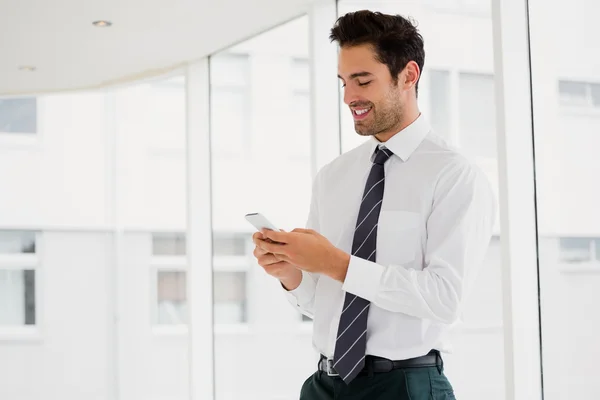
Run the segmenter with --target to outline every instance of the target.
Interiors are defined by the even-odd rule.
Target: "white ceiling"
[[[165,73],[204,56],[305,13],[313,0],[101,0],[0,0],[0,96],[96,88]],[[110,20],[114,25],[107,28],[97,28],[91,24],[96,20]],[[34,65],[37,69],[33,72],[19,71],[20,65]]]

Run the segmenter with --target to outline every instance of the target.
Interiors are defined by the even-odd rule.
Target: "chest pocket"
[[[421,218],[419,213],[395,210],[381,210],[378,224],[377,249],[377,262],[384,264],[406,264],[415,260],[418,252],[421,239]]]

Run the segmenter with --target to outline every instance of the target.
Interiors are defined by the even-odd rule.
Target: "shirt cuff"
[[[373,302],[377,295],[379,289],[382,276],[385,270],[384,266],[378,264],[355,256],[351,256],[345,280],[342,289],[347,292],[351,293],[371,302]]]
[[[314,280],[309,276],[307,272],[301,270],[302,274],[302,279],[300,285],[296,289],[289,291],[281,284],[281,286],[285,293],[289,301],[293,304],[297,306],[301,306],[310,302],[314,295],[316,287]]]

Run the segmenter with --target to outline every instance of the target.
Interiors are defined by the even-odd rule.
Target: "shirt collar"
[[[371,158],[372,158],[376,145],[384,146],[392,151],[395,155],[399,157],[405,162],[407,161],[417,148],[431,129],[427,120],[421,113],[418,118],[401,131],[392,136],[387,142],[381,142],[374,136],[371,137]]]

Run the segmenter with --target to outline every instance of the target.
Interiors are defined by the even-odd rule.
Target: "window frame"
[[[12,254],[0,253],[0,270],[16,271],[33,270],[35,278],[35,324],[31,325],[0,325],[0,343],[5,342],[38,342],[43,339],[42,332],[42,328],[43,324],[42,320],[43,314],[41,308],[42,289],[43,285],[43,271],[40,260],[42,259],[43,249],[43,244],[41,232],[29,229],[11,228],[0,228],[0,231],[33,232],[35,239],[35,253],[20,253]]]
[[[149,321],[153,334],[161,336],[182,335],[187,335],[189,328],[189,318],[184,324],[160,324],[157,319],[158,313],[158,276],[160,272],[185,272],[186,278],[186,283],[189,278],[189,271],[188,252],[186,247],[186,254],[178,255],[167,255],[155,254],[153,244],[155,235],[166,235],[171,234],[179,236],[183,234],[184,242],[187,243],[185,232],[152,232],[150,235],[150,279],[150,304],[151,310],[150,314],[151,320]],[[186,290],[186,302],[189,311],[189,297]]]

